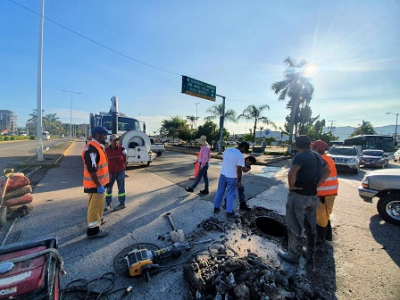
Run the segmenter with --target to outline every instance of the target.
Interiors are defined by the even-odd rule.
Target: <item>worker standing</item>
[[[126,165],[127,153],[126,149],[119,144],[119,136],[116,134],[112,134],[110,137],[110,146],[105,149],[108,160],[109,175],[110,177],[109,184],[106,193],[106,205],[104,211],[111,210],[112,195],[112,191],[115,180],[117,183],[118,191],[118,195],[119,205],[114,207],[114,211],[120,210],[125,208],[126,193],[125,192],[125,173]]]
[[[330,173],[328,178],[317,188],[317,194],[319,198],[319,204],[317,210],[316,218],[317,226],[317,244],[321,244],[325,241],[332,241],[332,230],[329,219],[332,212],[335,199],[338,193],[338,184],[337,172],[335,164],[333,160],[326,154],[326,150],[328,150],[329,146],[327,143],[321,140],[316,140],[312,145],[312,150],[320,154],[322,158],[328,165],[330,169]]]
[[[92,136],[91,141],[86,146],[82,153],[82,157],[84,165],[84,173],[83,178],[84,192],[88,195],[89,199],[88,203],[87,220],[88,224],[87,233],[87,238],[101,238],[106,236],[108,232],[100,230],[100,225],[102,224],[105,199],[105,188],[109,182],[108,164],[106,155],[103,144],[104,144],[108,133],[106,129],[102,127],[94,127],[91,132]]]

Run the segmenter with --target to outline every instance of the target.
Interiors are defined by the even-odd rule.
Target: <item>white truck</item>
[[[159,143],[155,142],[153,138],[150,138],[151,146],[150,150],[158,155],[156,156],[161,156],[164,151],[165,153],[165,147],[163,143]]]
[[[156,155],[151,150],[151,143],[149,138],[145,132],[141,131],[140,123],[137,119],[130,117],[118,112],[118,98],[114,96],[111,99],[112,105],[109,113],[101,112],[97,114],[90,113],[89,127],[88,137],[92,127],[98,126],[105,127],[110,134],[114,133],[120,135],[120,145],[124,147],[127,151],[127,166],[142,165],[149,166]]]

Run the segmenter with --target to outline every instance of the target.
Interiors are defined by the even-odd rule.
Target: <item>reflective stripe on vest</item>
[[[333,195],[337,195],[338,189],[338,184],[337,173],[336,169],[335,164],[332,159],[325,154],[321,155],[321,156],[325,161],[328,165],[330,169],[330,173],[328,178],[317,188],[317,193],[319,197],[321,197]]]
[[[84,162],[84,169],[83,184],[85,188],[94,188],[98,187],[96,185],[91,178],[91,177],[84,160],[84,155],[86,148],[90,145],[94,146],[97,150],[99,154],[99,162],[96,173],[99,181],[102,186],[104,186],[109,183],[109,177],[107,159],[106,155],[103,148],[102,147],[98,142],[92,141],[87,144],[87,146],[82,153],[82,158]]]

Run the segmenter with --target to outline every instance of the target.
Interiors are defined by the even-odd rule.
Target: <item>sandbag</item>
[[[33,198],[31,194],[29,193],[28,193],[24,195],[23,196],[6,200],[4,204],[5,206],[10,207],[17,205],[19,205],[29,203],[33,201]]]
[[[13,207],[8,207],[7,210],[7,214],[11,213],[19,209],[24,206],[26,207],[28,211],[32,211],[34,208],[34,203],[32,202],[30,203],[24,204],[12,206]]]
[[[32,189],[30,185],[28,185],[17,189],[13,191],[7,192],[7,190],[4,199],[5,200],[6,200],[19,197],[29,193],[32,193]]]
[[[14,173],[10,175],[9,180],[7,186],[7,191],[12,191],[30,184],[30,180],[22,173]]]

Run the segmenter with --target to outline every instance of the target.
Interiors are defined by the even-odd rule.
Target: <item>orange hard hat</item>
[[[316,149],[324,151],[329,149],[329,145],[325,142],[321,140],[316,140],[316,141],[312,143],[312,148],[316,148]]]

